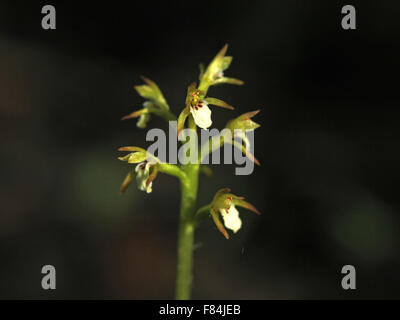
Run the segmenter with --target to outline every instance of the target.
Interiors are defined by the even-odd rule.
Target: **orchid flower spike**
[[[258,214],[260,214],[258,210],[251,204],[245,201],[244,202],[244,197],[240,197],[230,193],[230,188],[224,188],[217,191],[211,204],[210,205],[210,213],[219,231],[224,235],[226,239],[229,239],[229,235],[225,228],[231,230],[235,233],[241,229],[242,225],[242,220],[240,219],[239,212],[236,207],[236,206],[245,208]],[[221,215],[224,223],[222,224],[220,220],[219,215]]]

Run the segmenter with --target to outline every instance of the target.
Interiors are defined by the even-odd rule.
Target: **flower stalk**
[[[198,178],[199,164],[188,164],[183,168],[186,174],[186,178],[181,180],[181,204],[178,234],[178,249],[175,298],[178,300],[185,300],[190,298],[190,294],[192,282],[193,256],[194,233],[195,229],[194,216],[197,195],[198,183]]]

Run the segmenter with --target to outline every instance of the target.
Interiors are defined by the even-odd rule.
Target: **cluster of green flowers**
[[[144,98],[143,108],[127,115],[122,120],[138,118],[137,124],[138,128],[145,128],[153,115],[157,115],[168,121],[177,120],[177,136],[179,137],[187,122],[188,127],[194,129],[198,127],[207,130],[212,124],[212,112],[209,106],[215,106],[231,110],[235,109],[223,100],[207,96],[208,91],[211,86],[225,84],[243,85],[242,81],[234,78],[226,77],[224,73],[232,63],[232,57],[226,56],[227,46],[226,44],[215,57],[206,69],[201,64],[200,69],[199,86],[194,82],[188,86],[185,105],[178,118],[172,113],[168,104],[157,84],[146,78],[142,78],[145,84],[135,87],[136,91]],[[162,162],[153,155],[148,153],[145,149],[137,147],[123,147],[118,150],[131,152],[119,159],[130,164],[136,164],[135,168],[128,173],[121,186],[121,193],[124,193],[129,184],[135,179],[140,190],[148,193],[152,192],[153,182],[159,172],[167,173],[181,179],[181,182],[186,183],[188,178],[184,165],[178,165]],[[242,198],[229,193],[231,189],[225,188],[216,192],[215,196],[209,204],[199,209],[192,217],[196,224],[205,218],[211,216],[219,231],[228,239],[229,235],[225,228],[229,229],[236,233],[241,227],[242,223],[236,206],[243,207],[259,214],[256,208]],[[259,112],[259,110],[245,113],[238,117],[228,121],[225,128],[231,130],[232,134],[231,142],[221,137],[221,146],[226,143],[230,143],[236,147],[240,148],[248,158],[258,164],[257,160],[249,151],[249,142],[246,136],[246,131],[253,130],[261,126],[250,119]],[[234,133],[242,140],[243,144],[238,145],[237,141],[234,141]],[[207,167],[201,166],[207,174],[211,170]],[[223,224],[219,218],[222,217]]]

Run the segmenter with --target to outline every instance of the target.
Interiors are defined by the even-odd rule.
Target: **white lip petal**
[[[197,126],[203,129],[206,129],[210,127],[212,123],[211,116],[211,111],[208,105],[205,101],[201,101],[198,105],[194,107],[190,106],[190,111],[192,114],[195,122]]]
[[[219,209],[222,216],[224,223],[225,227],[231,230],[235,233],[241,228],[242,224],[242,222],[239,216],[239,212],[233,204],[232,203],[230,207],[227,211],[223,209]]]
[[[149,177],[150,173],[150,166],[151,166],[148,162],[146,165],[143,161],[142,163],[140,163],[135,167],[136,175],[137,187],[138,185],[139,190],[146,191],[144,192],[151,193],[152,191],[152,182],[147,186],[146,187],[146,182]]]

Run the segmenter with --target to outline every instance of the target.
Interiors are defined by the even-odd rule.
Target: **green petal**
[[[219,231],[223,234],[226,239],[229,239],[229,235],[224,226],[220,220],[219,217],[219,213],[212,209],[211,208],[210,212],[213,220]]]
[[[138,110],[131,113],[121,118],[121,120],[125,120],[133,118],[136,118],[144,114],[149,113],[149,110],[147,108],[143,108],[143,109]]]
[[[146,153],[140,152],[133,152],[135,153],[131,153],[129,158],[128,159],[128,163],[129,163],[133,164],[142,162],[146,160]]]
[[[135,177],[135,172],[133,169],[125,178],[121,185],[120,189],[120,193],[123,194],[126,190],[132,181]]]
[[[222,77],[222,78],[217,79],[214,81],[213,81],[212,85],[216,85],[225,83],[229,84],[238,85],[243,85],[244,83],[243,81],[235,78]]]
[[[214,105],[224,108],[232,110],[234,110],[234,107],[228,104],[222,100],[216,98],[208,97],[204,100],[209,104]]]
[[[251,204],[247,202],[242,199],[233,199],[233,203],[237,206],[245,208],[256,213],[256,214],[260,214],[256,207],[255,207]]]
[[[227,56],[223,58],[221,65],[221,70],[223,71],[229,68],[230,65],[232,61],[232,56]]]

